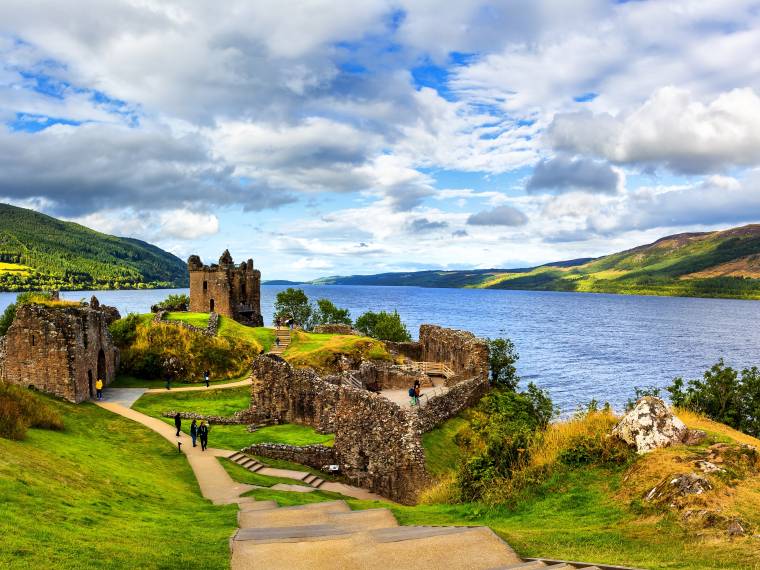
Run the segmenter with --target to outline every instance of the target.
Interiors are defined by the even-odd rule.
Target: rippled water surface
[[[632,394],[634,386],[655,385],[664,386],[675,376],[696,377],[721,357],[735,367],[760,365],[760,301],[627,296],[576,293],[353,286],[303,286],[310,299],[329,298],[339,306],[349,308],[354,317],[367,310],[397,309],[415,337],[420,323],[432,323],[469,330],[480,336],[508,336],[514,341],[520,354],[518,373],[550,391],[554,400],[566,412],[593,397],[611,402],[618,407]],[[95,293],[103,303],[116,306],[122,313],[148,311],[150,306],[173,292],[188,292],[184,290],[144,290],[140,291],[99,291]],[[271,321],[273,299],[282,286],[262,286],[262,309],[267,322]],[[65,292],[61,296],[71,299],[90,298],[91,292]],[[0,310],[15,299],[15,294],[3,293],[0,297]]]

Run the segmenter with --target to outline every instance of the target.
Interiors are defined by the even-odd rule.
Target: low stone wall
[[[220,416],[199,414],[192,412],[179,412],[180,417],[184,419],[204,421],[214,425],[246,425],[255,423],[256,419],[256,413],[250,409],[245,409],[237,412],[231,416]],[[177,411],[167,411],[162,414],[163,417],[171,418],[176,417]]]
[[[422,345],[418,342],[400,342],[384,341],[388,350],[392,354],[398,355],[417,361],[422,360]]]
[[[219,314],[214,312],[209,314],[209,321],[207,327],[201,328],[182,321],[172,320],[167,320],[166,317],[169,311],[161,310],[156,312],[152,322],[169,324],[181,327],[191,331],[196,332],[211,337],[216,336],[218,331],[219,323]]]
[[[322,380],[312,369],[295,369],[282,359],[267,355],[257,357],[253,364],[252,371],[251,406],[256,412],[257,419],[309,425],[322,434],[335,432],[335,415],[340,395],[340,386]]]
[[[366,388],[377,388],[381,390],[408,389],[417,379],[423,387],[432,387],[432,382],[426,374],[405,369],[401,366],[383,362],[377,362],[363,361],[358,369],[344,372],[337,376],[350,381],[341,383]]]
[[[450,388],[446,393],[429,398],[424,406],[415,409],[418,415],[419,428],[422,433],[428,432],[465,409],[475,405],[490,389],[488,380],[483,378],[474,378],[462,382]]]
[[[335,463],[334,453],[333,448],[321,445],[296,446],[284,444],[266,443],[252,445],[243,449],[244,453],[289,461],[321,469],[326,465],[330,465]]]
[[[361,336],[360,332],[353,329],[350,325],[342,324],[322,324],[314,327],[313,332],[321,334],[331,334],[348,335]]]

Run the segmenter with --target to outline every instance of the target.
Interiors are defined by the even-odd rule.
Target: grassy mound
[[[59,431],[63,429],[63,422],[59,414],[41,397],[26,389],[0,382],[0,438],[16,440],[23,440],[26,435],[27,429],[31,427]]]
[[[347,335],[309,333],[301,331],[292,331],[291,336],[291,343],[283,355],[285,359],[294,366],[301,367],[311,367],[322,372],[334,371],[342,356],[356,360],[363,359],[392,361],[393,359],[384,344],[380,341],[366,337]]]
[[[0,565],[4,568],[168,568],[181,567],[225,569],[229,566],[228,538],[236,527],[236,506],[214,506],[202,498],[187,460],[161,437],[142,426],[90,404],[73,405],[45,398],[46,404],[62,417],[66,426],[66,432],[31,429],[25,442],[0,440],[0,502],[3,514],[0,518]]]
[[[218,334],[223,337],[233,338],[244,341],[253,346],[257,347],[258,352],[265,352],[271,349],[272,344],[274,343],[275,333],[273,329],[264,327],[251,327],[243,325],[232,319],[227,317],[220,317]]]
[[[247,408],[250,403],[250,389],[246,387],[205,391],[171,392],[156,394],[145,394],[132,406],[135,410],[160,419],[173,425],[173,419],[162,417],[163,413],[169,411],[192,412],[205,415],[231,416],[236,412]],[[209,444],[213,447],[232,449],[240,449],[256,443],[282,443],[294,445],[306,445],[315,444],[332,445],[335,436],[319,434],[310,427],[294,424],[284,424],[264,427],[252,433],[247,431],[247,425],[213,425],[209,437]],[[183,420],[183,431],[189,434],[190,420]]]
[[[209,313],[179,312],[170,312],[166,314],[166,321],[175,321],[182,322],[200,328],[207,328],[209,321]]]

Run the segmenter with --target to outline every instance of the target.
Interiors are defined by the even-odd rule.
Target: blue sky
[[[706,231],[760,221],[760,62],[760,1],[646,1],[634,2],[530,0],[462,1],[445,6],[424,0],[298,2],[229,0],[221,10],[199,1],[131,2],[28,2],[8,0],[0,5],[0,200],[73,220],[102,231],[148,240],[183,257],[195,252],[212,261],[227,247],[238,260],[252,256],[266,278],[306,279],[326,275],[417,269],[509,267],[606,254],[682,231]]]

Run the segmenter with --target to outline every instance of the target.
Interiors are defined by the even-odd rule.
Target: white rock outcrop
[[[612,432],[613,435],[634,446],[640,454],[646,453],[655,449],[682,442],[688,431],[684,423],[669,411],[668,407],[662,399],[650,396],[645,396],[638,401],[633,409],[625,415]]]

